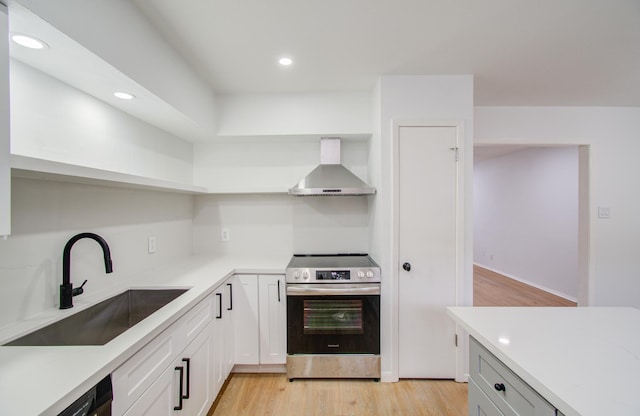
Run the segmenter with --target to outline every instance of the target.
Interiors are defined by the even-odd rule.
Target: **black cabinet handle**
[[[216,293],[216,297],[217,295],[219,298],[219,309],[218,314],[216,317],[216,319],[221,319],[222,317],[222,294],[220,293]]]
[[[502,383],[496,383],[495,382],[494,387],[497,391],[506,391],[506,388],[504,384]]]
[[[278,278],[277,283],[278,300],[278,302],[281,302],[280,287],[280,281]]]
[[[411,269],[411,264],[409,262],[405,262],[402,266],[405,271],[409,272]]]
[[[182,358],[182,361],[185,362],[186,366],[186,393],[182,395],[182,398],[187,399],[189,399],[190,383],[190,358]]]
[[[179,394],[178,396],[179,402],[178,406],[174,406],[174,410],[182,410],[183,408],[183,395],[182,393],[184,385],[183,380],[184,372],[184,368],[180,366],[175,366],[175,370],[179,372],[180,381],[179,384]]]
[[[227,285],[229,288],[229,296],[230,298],[229,303],[229,307],[226,309],[229,310],[229,311],[233,309],[233,298],[232,294],[233,290],[232,289],[232,285],[231,283],[227,283]]]

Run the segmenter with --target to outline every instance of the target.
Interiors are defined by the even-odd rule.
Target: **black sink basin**
[[[188,290],[189,289],[131,289],[57,322],[44,327],[6,344],[8,346],[53,346],[86,345],[104,345],[117,336],[138,323]]]

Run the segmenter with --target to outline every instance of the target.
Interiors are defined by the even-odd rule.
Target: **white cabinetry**
[[[217,288],[216,292],[199,303],[173,324],[141,349],[112,373],[114,393],[112,408],[113,414],[130,416],[139,415],[206,415],[219,390],[219,386],[215,386],[216,376],[226,379],[224,371],[228,366],[228,348],[216,335],[225,333],[228,342],[230,330],[225,328],[217,319],[220,306],[217,293],[228,287],[223,284]],[[217,357],[225,357],[226,362]]]
[[[165,370],[124,414],[126,416],[150,415],[148,416],[185,414],[195,416],[206,415],[212,402],[212,392],[210,386],[212,369],[211,364],[212,339],[211,327],[199,334],[170,366]]]
[[[260,344],[260,364],[286,364],[286,297],[284,292],[285,288],[283,275],[265,275],[258,278],[259,294],[259,302],[260,320],[259,324]]]
[[[210,322],[207,327],[194,341],[189,344],[175,364],[174,371],[179,372],[178,377],[180,377],[180,371],[175,368],[185,367],[182,373],[183,379],[183,383],[177,391],[182,391],[182,400],[183,414],[197,416],[206,415],[217,392],[214,393],[211,388],[211,384],[213,368],[212,364],[214,339]]]
[[[0,236],[10,235],[11,229],[11,218],[10,214],[11,202],[11,197],[10,144],[9,89],[9,57],[8,34],[8,23],[7,6],[0,0],[0,32],[2,35],[0,38]]]
[[[236,289],[234,293],[235,313],[235,363],[239,365],[257,365],[260,361],[259,334],[258,288],[258,275],[234,275],[234,286]]]
[[[143,395],[169,367],[173,368],[172,363],[179,358],[183,350],[207,327],[213,316],[213,299],[209,297],[199,303],[176,322],[146,345],[112,373],[114,390],[113,414],[121,415]]]
[[[234,303],[234,286],[232,280],[218,287],[215,292],[215,314],[213,336],[214,340],[213,357],[213,377],[212,388],[215,396],[220,391],[233,366],[234,358],[234,316],[235,312]]]
[[[286,301],[284,281],[284,275],[237,275],[233,278],[237,288],[234,300],[235,315],[235,337],[236,349],[235,358],[236,364],[254,366],[265,364],[283,365],[286,361]]]

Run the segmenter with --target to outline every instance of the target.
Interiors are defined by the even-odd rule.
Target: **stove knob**
[[[304,272],[303,273],[303,279],[309,279],[309,277],[310,277],[308,272],[306,271]]]
[[[297,270],[294,274],[294,278],[297,279],[301,278],[300,277],[300,272],[298,271]]]
[[[366,273],[366,277],[368,278],[372,278],[374,277],[374,273],[371,271],[367,271]]]
[[[358,278],[359,278],[361,279],[365,277],[365,273],[361,271],[360,270],[357,274]]]

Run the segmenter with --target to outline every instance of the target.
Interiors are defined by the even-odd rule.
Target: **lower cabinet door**
[[[212,365],[213,331],[212,324],[209,324],[182,353],[180,358],[175,366],[183,366],[183,389],[182,393],[183,401],[183,411],[178,413],[182,415],[195,416],[206,415],[213,401],[213,392],[211,387],[212,375],[213,370]]]
[[[235,332],[234,330],[235,346],[235,363],[242,365],[256,365],[260,364],[259,335],[258,285],[258,275],[236,275],[234,278],[233,307]]]
[[[224,301],[225,297],[222,288],[218,288],[218,290],[215,294],[217,299],[215,304],[216,310],[216,315],[213,324],[212,330],[214,343],[212,348],[211,361],[212,375],[211,373],[212,385],[212,395],[216,397],[222,386],[226,378],[225,370],[226,366],[225,347],[225,343],[228,342],[226,329],[227,325],[226,320],[228,313],[224,307]]]
[[[476,384],[473,379],[469,379],[468,386],[468,404],[469,416],[504,416],[504,415]]]
[[[124,416],[155,416],[176,415],[197,416],[206,415],[213,402],[211,385],[212,377],[212,324],[209,324],[189,345],[180,355],[154,382],[126,412]]]
[[[177,383],[173,383],[177,378],[174,372],[174,368],[170,367],[163,372],[160,376],[139,398],[124,414],[126,416],[167,416],[174,415],[174,407],[178,402],[178,394]]]
[[[286,295],[284,283],[284,275],[262,275],[258,277],[259,293],[259,305],[260,361],[261,364],[286,364]]]

